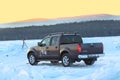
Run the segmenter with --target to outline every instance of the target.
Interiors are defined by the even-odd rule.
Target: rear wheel
[[[92,65],[96,62],[95,61],[94,59],[88,59],[84,60],[85,64],[88,65]]]
[[[71,57],[68,53],[66,53],[62,55],[62,65],[65,67],[71,66],[72,62]]]
[[[30,53],[28,57],[28,60],[31,65],[37,65],[38,63],[38,62],[34,54],[35,53]]]

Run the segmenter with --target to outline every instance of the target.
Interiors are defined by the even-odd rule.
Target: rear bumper
[[[83,55],[78,55],[79,60],[80,59],[93,58],[101,57],[105,55],[106,54],[103,53],[99,54],[83,54],[85,55],[81,54]]]

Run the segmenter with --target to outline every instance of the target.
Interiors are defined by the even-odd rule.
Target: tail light
[[[78,54],[79,53],[81,53],[81,47],[80,43],[77,47]]]

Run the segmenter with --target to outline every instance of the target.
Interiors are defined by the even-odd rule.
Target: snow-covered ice
[[[41,62],[36,66],[31,66],[28,62],[26,55],[26,53],[29,47],[36,45],[40,40],[26,40],[27,48],[25,45],[23,49],[22,46],[22,42],[21,40],[13,41],[0,41],[0,80],[120,80],[120,41],[120,36],[116,36],[112,37],[99,37],[87,38],[83,38],[84,43],[101,42],[103,42],[104,46],[104,50],[105,56],[101,57],[96,61],[94,65],[90,66],[86,66],[83,61],[81,62],[74,63],[71,67],[63,67],[61,63],[56,65],[52,65],[49,61],[45,61]]]

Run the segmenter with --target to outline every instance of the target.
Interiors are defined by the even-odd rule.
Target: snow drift
[[[41,62],[36,66],[32,66],[29,64],[27,59],[26,56],[27,49],[32,46],[37,45],[37,42],[41,41],[39,40],[26,40],[26,44],[28,45],[23,47],[25,48],[22,48],[22,41],[19,40],[15,41],[0,41],[0,76],[0,80],[120,80],[120,64],[119,60],[120,56],[120,36],[115,36],[117,37],[101,37],[87,38],[83,38],[84,43],[95,42],[103,42],[105,55],[104,57],[100,57],[95,63],[94,65],[90,66],[86,66],[83,61],[81,62],[74,63],[71,67],[63,67],[62,64],[52,65],[49,61],[45,61]]]

